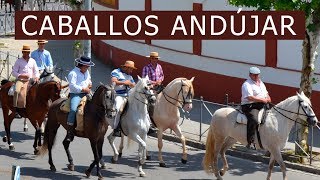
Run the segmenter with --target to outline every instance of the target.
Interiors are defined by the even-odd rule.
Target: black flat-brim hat
[[[85,56],[81,56],[80,58],[75,59],[76,62],[83,65],[90,66],[94,66],[95,65],[91,60],[91,58]]]

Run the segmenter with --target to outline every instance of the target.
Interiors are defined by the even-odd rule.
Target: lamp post
[[[83,48],[84,55],[91,58],[91,40],[84,40],[83,43],[84,47],[83,45],[84,50]],[[84,0],[84,10],[87,11],[92,11],[92,0]]]

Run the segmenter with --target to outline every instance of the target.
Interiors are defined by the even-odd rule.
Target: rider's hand
[[[90,89],[87,87],[85,88],[84,89],[83,87],[82,92],[86,93],[90,93]]]
[[[39,82],[39,78],[35,77],[34,80],[35,82]]]
[[[123,82],[124,84],[125,85],[130,86],[132,84],[130,80],[127,80]]]

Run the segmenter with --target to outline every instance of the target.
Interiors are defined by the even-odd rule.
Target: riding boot
[[[149,104],[148,107],[148,112],[150,119],[151,123],[150,121],[150,127],[147,134],[149,135],[154,134],[157,130],[153,124],[153,118],[154,108],[154,104]]]
[[[113,134],[112,135],[116,137],[121,137],[121,132],[120,125],[119,125],[113,130]],[[120,124],[120,123],[119,122],[119,124]]]
[[[74,138],[74,126],[72,125],[68,125],[67,130],[67,134],[65,140],[66,138],[66,141],[72,142]]]

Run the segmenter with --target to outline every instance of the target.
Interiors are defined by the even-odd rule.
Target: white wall
[[[203,10],[206,11],[214,11],[218,10],[231,11],[237,11],[238,9],[238,7],[232,6],[228,4],[227,0],[202,0],[203,4]],[[253,10],[255,9],[251,8],[243,7],[242,10]],[[199,3],[201,3],[200,0],[199,1]]]
[[[278,59],[277,66],[283,68],[291,69],[300,71],[302,67],[302,56],[301,52],[302,48],[302,40],[278,40],[278,48],[277,46],[278,52]]]
[[[119,0],[119,10],[126,11],[126,10],[129,11],[144,11],[145,9],[145,0]]]
[[[244,62],[262,65],[265,65],[265,41],[263,40],[203,40],[202,43],[202,55],[213,57],[222,58],[231,60]]]
[[[157,11],[182,11],[180,10],[191,11],[193,8],[193,1],[191,0],[152,0],[152,10]]]
[[[184,52],[193,53],[193,44],[192,40],[152,40],[152,45],[154,45],[163,47],[175,50]]]

